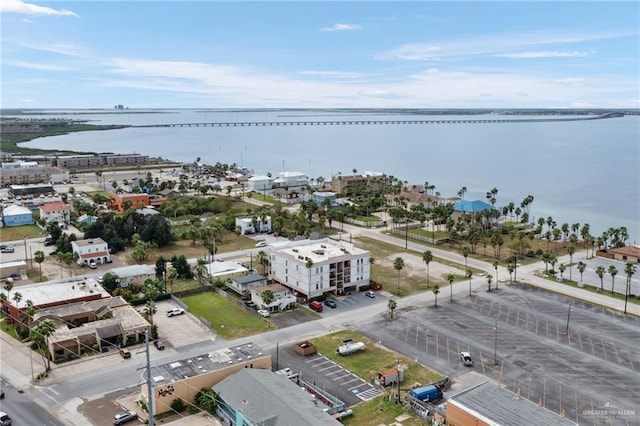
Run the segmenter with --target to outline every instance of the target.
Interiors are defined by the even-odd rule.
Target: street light
[[[569,333],[569,326],[570,316],[572,309],[572,301],[569,306],[569,308],[567,318],[566,330],[565,335],[568,335]]]
[[[498,326],[497,319],[495,320],[494,333],[495,331],[494,340],[494,365],[497,365],[497,342]]]

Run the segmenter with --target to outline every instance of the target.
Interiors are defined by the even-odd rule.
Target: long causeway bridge
[[[542,118],[526,118],[510,119],[506,118],[476,119],[472,118],[464,119],[393,120],[331,120],[301,121],[249,121],[227,122],[201,122],[145,125],[135,125],[130,127],[246,127],[309,126],[324,126],[365,125],[414,125],[437,124],[477,124],[500,123],[522,123],[578,121],[604,119],[617,117],[621,117],[625,114],[619,113],[609,113],[597,116],[579,117],[553,118],[548,117]]]

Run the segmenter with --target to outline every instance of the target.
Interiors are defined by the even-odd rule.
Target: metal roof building
[[[296,425],[337,425],[342,424],[324,411],[325,406],[317,402],[311,394],[302,390],[294,383],[284,375],[274,373],[269,370],[243,369],[221,381],[213,387],[221,402],[218,409],[218,414],[226,420],[230,420],[234,424],[282,426]]]
[[[470,388],[448,398],[446,405],[447,424],[453,426],[464,426],[473,424],[479,426],[508,426],[512,425],[525,426],[538,426],[542,425],[549,426],[576,426],[576,423],[549,410],[494,383],[487,381]]]

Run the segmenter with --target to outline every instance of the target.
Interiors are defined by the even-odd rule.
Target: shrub
[[[181,398],[177,398],[172,401],[172,402],[170,406],[172,410],[179,413],[183,412],[186,408],[186,404],[184,402]]]

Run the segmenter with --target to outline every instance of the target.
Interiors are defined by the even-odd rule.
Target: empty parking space
[[[360,331],[396,350],[411,356],[436,370],[453,377],[471,368],[498,380],[510,389],[558,413],[564,412],[569,419],[586,424],[594,423],[588,412],[609,402],[621,409],[634,409],[640,405],[640,370],[640,348],[637,344],[640,338],[640,321],[634,317],[617,315],[593,306],[527,287],[513,287],[458,300],[440,307],[399,312],[396,321],[378,321],[364,326]],[[458,359],[459,351],[471,351],[475,360],[474,367],[464,367]],[[640,417],[633,420],[640,422]]]
[[[337,397],[349,406],[374,398],[382,394],[381,390],[319,353],[303,356],[295,352],[292,345],[285,348],[279,348],[271,355],[274,362],[274,368],[279,369],[287,367],[306,381],[311,382]]]

